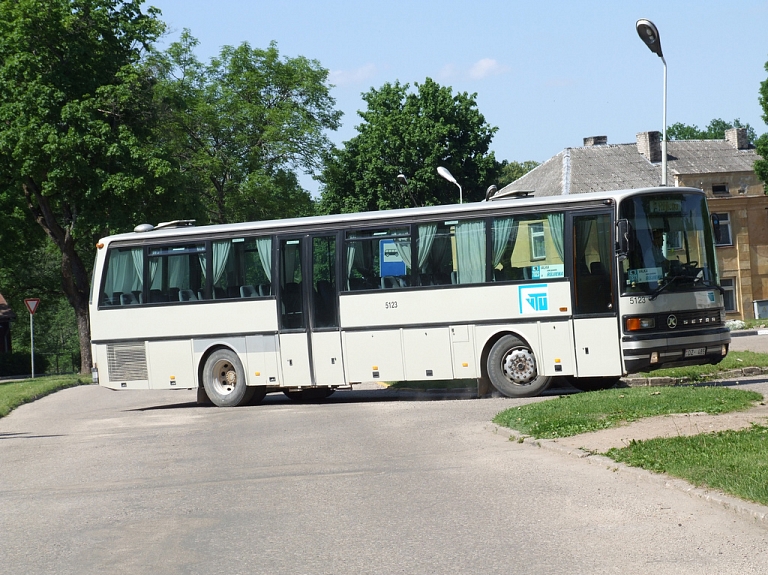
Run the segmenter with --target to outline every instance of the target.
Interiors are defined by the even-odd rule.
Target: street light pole
[[[440,165],[437,169],[438,174],[445,179],[450,182],[459,187],[460,199],[459,204],[463,204],[463,192],[461,186],[452,175],[448,169]]]
[[[663,123],[662,146],[662,186],[667,186],[667,65],[663,55],[658,30],[651,20],[641,19],[636,22],[636,29],[642,41],[647,45],[650,50],[661,58],[663,65]]]

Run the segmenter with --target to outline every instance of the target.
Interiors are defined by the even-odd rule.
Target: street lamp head
[[[407,179],[405,175],[401,173],[402,174],[398,174],[396,178],[398,182],[399,182],[404,185],[407,185],[408,183]]]
[[[636,28],[639,36],[652,52],[663,58],[663,55],[658,30],[651,20],[641,19],[636,22]]]
[[[437,173],[442,177],[455,185],[458,185],[458,183],[452,175],[448,169],[440,165],[437,169]]]

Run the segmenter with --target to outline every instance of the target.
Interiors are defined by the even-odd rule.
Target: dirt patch
[[[627,446],[632,440],[645,440],[660,437],[668,437],[687,436],[726,430],[736,430],[749,427],[753,424],[768,425],[768,405],[759,405],[748,410],[716,415],[708,415],[704,413],[678,414],[646,418],[619,427],[587,433],[571,437],[555,439],[555,442],[566,447],[583,449],[592,452],[603,453],[614,447],[619,448]]]

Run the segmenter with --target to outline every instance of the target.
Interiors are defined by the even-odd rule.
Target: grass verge
[[[617,426],[624,422],[630,422],[641,418],[676,413],[704,412],[710,414],[715,414],[746,409],[764,398],[759,393],[720,387],[677,386],[673,387],[635,388],[623,388],[562,396],[556,399],[529,404],[500,412],[492,421],[497,424],[537,438],[551,438],[566,437],[583,433]]]
[[[741,369],[745,367],[768,367],[768,354],[745,351],[739,351],[737,352],[729,352],[722,362],[716,365],[703,365],[661,369],[652,372],[636,374],[641,377],[661,377],[688,378],[692,381],[696,381],[704,379],[717,373],[734,369]]]
[[[90,383],[90,379],[86,379],[76,375],[66,375],[64,376],[52,376],[0,383],[0,417],[4,417],[14,409],[22,404],[30,402],[62,389]]]
[[[686,437],[661,438],[642,441],[633,441],[625,448],[609,450],[606,455],[616,461],[656,472],[664,473],[681,478],[696,486],[718,489],[746,500],[768,505],[768,428],[756,425],[751,428],[737,431],[726,431]]]

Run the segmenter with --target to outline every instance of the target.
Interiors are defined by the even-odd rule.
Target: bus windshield
[[[627,258],[621,262],[621,288],[623,293],[638,293],[657,294],[661,291],[676,292],[717,285],[717,271],[710,223],[705,197],[697,194],[653,194],[636,196],[623,201],[620,207],[620,218],[627,220],[629,225]]]

